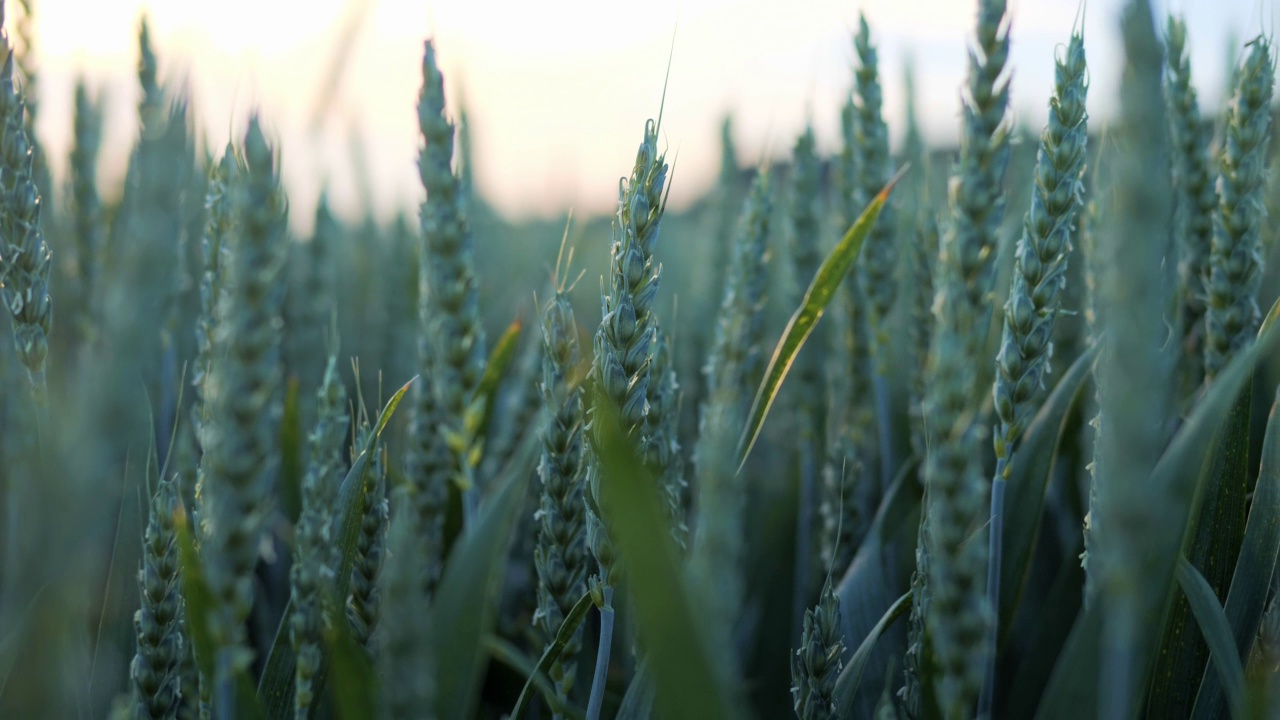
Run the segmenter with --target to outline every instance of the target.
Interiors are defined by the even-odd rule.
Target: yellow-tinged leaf
[[[862,246],[874,225],[892,189],[910,166],[904,166],[872,200],[823,262],[807,289],[800,305],[793,314],[776,346],[754,400],[738,446],[739,470],[745,462],[755,444],[769,411],[797,355],[813,331],[859,254]]]

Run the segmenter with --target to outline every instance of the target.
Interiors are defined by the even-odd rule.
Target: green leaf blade
[[[1248,656],[1258,631],[1274,571],[1276,557],[1280,552],[1280,393],[1278,393],[1270,412],[1263,444],[1260,470],[1246,527],[1244,540],[1235,568],[1224,611],[1233,633],[1238,658],[1243,662]],[[1206,668],[1192,716],[1198,720],[1220,717],[1226,708],[1220,677],[1210,668]]]
[[[399,389],[384,406],[374,427],[340,485],[336,501],[338,510],[337,538],[339,559],[335,580],[337,596],[345,599],[348,592],[363,511],[364,489],[371,458],[378,448],[382,434],[409,388],[417,378],[415,377]],[[288,630],[291,621],[293,606],[291,601],[285,608],[262,675],[259,680],[257,691],[259,700],[271,718],[289,717],[293,712],[296,659],[293,650]],[[317,695],[323,692],[327,675],[327,656],[322,662],[314,684]]]
[[[654,684],[656,709],[664,718],[687,718],[691,720],[726,720],[743,717],[740,700],[728,685],[728,673],[720,671],[710,653],[707,638],[670,535],[661,529],[666,526],[665,513],[656,483],[622,429],[614,409],[601,402],[592,423],[599,423],[601,441],[598,449],[603,468],[601,507],[630,586],[638,636],[642,638]]]
[[[1196,621],[1210,650],[1212,660],[1226,693],[1232,716],[1236,718],[1244,718],[1244,672],[1236,653],[1235,643],[1227,617],[1213,589],[1201,573],[1185,558],[1180,558],[1177,570],[1177,580],[1190,605]]]
[[[1067,429],[1067,423],[1082,396],[1100,346],[1094,345],[1079,356],[1059,381],[1025,432],[1013,456],[1004,512],[1003,561],[1001,570],[1000,625],[1002,639],[1015,618],[1031,565],[1032,555],[1043,519],[1046,496],[1060,444]]]
[[[436,663],[436,715],[442,720],[471,718],[487,659],[484,640],[492,631],[497,609],[496,599],[511,535],[515,525],[540,438],[539,423],[534,423],[511,461],[494,482],[490,495],[453,547],[436,593],[429,620],[432,624],[436,656],[448,661]]]
[[[860,685],[862,676],[877,642],[884,633],[896,620],[910,609],[912,596],[910,590],[894,602],[859,645],[838,678],[835,690],[835,698],[837,717],[851,716],[855,699]]]
[[[894,186],[906,171],[905,165],[870,203],[823,262],[807,289],[800,305],[793,314],[776,346],[754,399],[739,444],[739,468],[745,461],[757,440],[770,409],[799,352],[813,331],[859,254]]]

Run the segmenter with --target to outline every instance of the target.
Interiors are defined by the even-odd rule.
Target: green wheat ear
[[[1167,29],[1166,86],[1170,131],[1174,154],[1173,181],[1175,196],[1175,233],[1179,254],[1177,293],[1183,349],[1181,355],[1182,393],[1185,398],[1200,385],[1204,378],[1206,287],[1214,230],[1213,221],[1218,202],[1212,171],[1211,147],[1213,139],[1213,124],[1210,119],[1202,117],[1192,79],[1185,21],[1170,15]]]
[[[1082,35],[1073,34],[1063,57],[1057,62],[1054,94],[1050,101],[1049,123],[1042,133],[1031,206],[1025,218],[1023,234],[1017,246],[1012,284],[1005,306],[1003,331],[994,389],[995,407],[999,422],[995,438],[997,459],[1007,461],[1036,407],[1035,400],[1042,394],[1053,351],[1053,327],[1059,312],[1067,262],[1081,207],[1081,184],[1087,140],[1085,101],[1087,92],[1087,68]]]
[[[843,639],[840,632],[841,619],[839,599],[834,592],[829,576],[823,586],[818,604],[805,612],[800,649],[796,649],[792,664],[792,693],[794,709],[799,720],[824,720],[835,717],[836,710],[834,700],[835,687],[842,668]]]
[[[72,226],[74,230],[77,286],[75,291],[79,305],[77,334],[82,344],[87,346],[93,341],[99,320],[100,288],[104,241],[103,208],[96,181],[104,118],[101,98],[92,98],[83,78],[77,81],[75,93],[74,142],[70,158],[70,195],[73,214]]]
[[[302,506],[297,528],[295,559],[290,573],[293,613],[290,619],[290,638],[297,660],[295,672],[295,714],[304,718],[316,701],[314,683],[323,658],[324,606],[326,596],[334,587],[336,533],[332,526],[336,493],[342,478],[342,448],[347,428],[346,393],[337,369],[337,357],[331,353],[317,397],[317,421],[309,439],[310,460],[302,485]]]
[[[860,13],[859,26],[854,41],[858,64],[855,74],[855,151],[858,174],[855,207],[865,206],[891,178],[893,173],[890,159],[888,130],[882,113],[882,93],[879,76],[878,56],[865,15]],[[889,344],[888,319],[892,311],[897,291],[895,234],[896,228],[892,204],[886,204],[866,243],[860,266],[864,280],[863,285],[870,307],[871,322],[875,330],[875,342],[871,345],[878,375],[885,376],[887,359],[884,350]]]
[[[580,361],[577,328],[565,285],[558,283],[554,296],[545,306],[542,316],[542,371],[541,394],[545,405],[553,410],[552,419],[544,432],[542,454],[538,469],[541,491],[538,509],[534,516],[537,527],[537,542],[534,553],[538,602],[533,621],[540,631],[544,644],[551,644],[565,618],[586,589],[587,561],[583,491],[585,476],[584,436],[585,412],[582,389],[576,378]],[[579,630],[570,639],[549,672],[561,701],[568,701],[576,678],[577,656],[581,649],[581,634]],[[567,273],[568,262],[562,270]]]
[[[180,592],[181,580],[174,517],[182,509],[174,479],[161,479],[150,502],[148,523],[144,534],[142,563],[137,575],[141,604],[134,616],[137,650],[130,667],[137,718],[171,718],[177,712],[180,693],[179,674],[183,657],[191,651],[182,629],[183,604]]]
[[[1101,653],[1102,703],[1123,713],[1140,704],[1143,689],[1127,686],[1137,657],[1151,640],[1141,636],[1145,618],[1159,610],[1165,599],[1162,592],[1151,592],[1167,579],[1153,578],[1149,548],[1159,547],[1164,518],[1176,515],[1167,489],[1129,480],[1149,477],[1168,440],[1166,427],[1173,404],[1173,356],[1167,349],[1168,331],[1165,323],[1152,321],[1165,315],[1172,306],[1172,276],[1164,262],[1167,251],[1172,207],[1166,134],[1149,130],[1167,127],[1166,109],[1161,93],[1162,47],[1156,34],[1149,2],[1136,0],[1128,4],[1122,17],[1125,63],[1120,85],[1118,135],[1124,151],[1107,160],[1115,165],[1114,205],[1098,239],[1097,312],[1104,340],[1094,375],[1099,388],[1101,431],[1096,434],[1095,478],[1089,516],[1087,587],[1108,611]]]
[[[660,281],[661,266],[655,262],[654,254],[665,204],[665,190],[668,166],[657,146],[657,124],[651,119],[647,124],[630,177],[619,181],[618,207],[614,222],[608,283],[602,290],[602,320],[594,339],[593,370],[598,402],[609,402],[615,406],[630,438],[641,439],[647,408],[656,321],[652,313]],[[589,546],[601,569],[601,581],[611,587],[615,557],[612,544],[597,510],[600,496],[601,470],[594,458],[589,464],[586,497],[588,505],[587,537]]]
[[[202,556],[217,608],[213,631],[220,651],[229,653],[231,672],[247,670],[251,657],[245,634],[245,622],[253,605],[254,587],[253,572],[258,559],[259,542],[269,513],[279,454],[276,447],[280,414],[280,319],[283,286],[279,283],[286,223],[286,203],[277,172],[279,158],[264,136],[257,117],[252,117],[244,141],[245,171],[236,193],[241,232],[236,235],[229,268],[230,289],[220,317],[218,344],[225,355],[215,369],[216,387],[203,462],[206,522],[209,529]]]
[[[1218,185],[1218,210],[1216,215],[1206,283],[1207,297],[1205,359],[1205,376],[1211,380],[1241,348],[1253,338],[1259,326],[1260,314],[1256,299],[1261,280],[1263,262],[1261,232],[1264,215],[1265,166],[1272,126],[1271,107],[1275,70],[1270,42],[1263,36],[1250,43],[1250,50],[1240,70],[1229,113]]]
[[[1003,214],[1003,198],[1000,187],[1008,154],[1007,127],[1008,80],[1003,71],[1008,52],[1008,29],[1003,0],[983,0],[978,7],[977,48],[970,51],[969,70],[963,105],[963,132],[959,161],[950,186],[950,218],[938,260],[934,309],[936,321],[928,366],[929,379],[924,408],[934,442],[925,460],[927,549],[918,559],[928,564],[926,625],[938,668],[933,685],[943,717],[962,717],[970,713],[982,685],[992,613],[982,589],[988,550],[982,542],[967,542],[970,528],[980,516],[986,492],[977,447],[985,440],[986,428],[974,420],[979,347],[989,285],[989,261]]]
[[[379,583],[386,546],[389,512],[387,493],[387,453],[383,448],[374,458],[364,486],[363,509],[356,548],[356,558],[352,568],[349,594],[346,601],[346,613],[354,638],[365,650],[367,657],[376,661],[377,655],[376,632],[381,623],[381,591]]]
[[[9,48],[7,35],[0,34],[0,48],[6,55],[0,74],[0,120],[3,124],[3,140],[0,144],[0,285],[4,291],[0,295],[12,315],[14,339],[18,359],[28,372],[31,391],[37,406],[43,408],[47,404],[46,368],[52,321],[52,304],[49,287],[52,256],[42,231],[40,198],[34,175],[33,156],[25,128],[25,100],[14,84],[14,52]],[[4,19],[0,9],[0,23]]]

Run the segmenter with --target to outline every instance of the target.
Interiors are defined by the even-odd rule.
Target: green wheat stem
[[[1142,689],[1135,684],[1146,661],[1142,649],[1153,640],[1145,635],[1143,618],[1159,613],[1165,601],[1161,579],[1152,576],[1148,549],[1157,546],[1166,519],[1177,514],[1167,488],[1147,482],[1167,440],[1166,425],[1172,405],[1173,358],[1167,348],[1167,324],[1158,321],[1172,306],[1172,271],[1161,262],[1168,252],[1171,211],[1167,135],[1151,129],[1167,127],[1161,88],[1163,57],[1149,1],[1135,0],[1126,7],[1121,22],[1126,58],[1120,84],[1118,139],[1125,151],[1115,154],[1114,204],[1109,222],[1098,239],[1098,321],[1106,339],[1095,373],[1100,395],[1099,419],[1106,431],[1097,433],[1094,496],[1090,514],[1089,572],[1099,597],[1095,600],[1106,608],[1099,673],[1100,717],[1131,717],[1140,705]]]

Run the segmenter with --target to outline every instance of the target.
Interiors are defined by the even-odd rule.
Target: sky
[[[161,80],[189,86],[202,135],[215,150],[243,132],[246,115],[256,109],[280,144],[293,226],[304,233],[322,187],[340,213],[352,218],[362,211],[358,177],[367,176],[375,212],[382,218],[414,209],[422,196],[415,165],[419,141],[416,114],[424,39],[435,39],[451,113],[465,103],[473,131],[477,190],[511,218],[612,211],[619,177],[629,171],[647,119],[658,115],[666,86],[662,138],[673,160],[672,203],[677,208],[700,196],[714,181],[719,163],[719,120],[732,113],[740,158],[745,165],[784,155],[809,121],[826,151],[837,146],[839,108],[852,83],[852,32],[864,11],[879,51],[886,117],[894,147],[901,139],[904,114],[903,67],[915,63],[920,123],[929,142],[954,145],[958,129],[959,95],[977,0],[646,0],[643,4],[597,0],[222,0],[213,4],[186,0],[33,0],[40,114],[38,130],[60,178],[70,145],[73,85],[82,76],[108,107],[101,182],[117,188],[136,132],[137,23],[146,14],[160,61]],[[1011,0],[1011,105],[1017,120],[1038,130],[1045,121],[1055,50],[1064,45],[1080,11],[1077,0]],[[1232,38],[1239,44],[1276,24],[1273,0],[1166,0],[1155,5],[1187,17],[1194,75],[1206,108],[1222,103]],[[1093,0],[1083,15],[1091,84],[1088,106],[1094,128],[1112,115],[1119,72],[1118,0]],[[331,69],[340,47],[348,58],[336,75]]]

